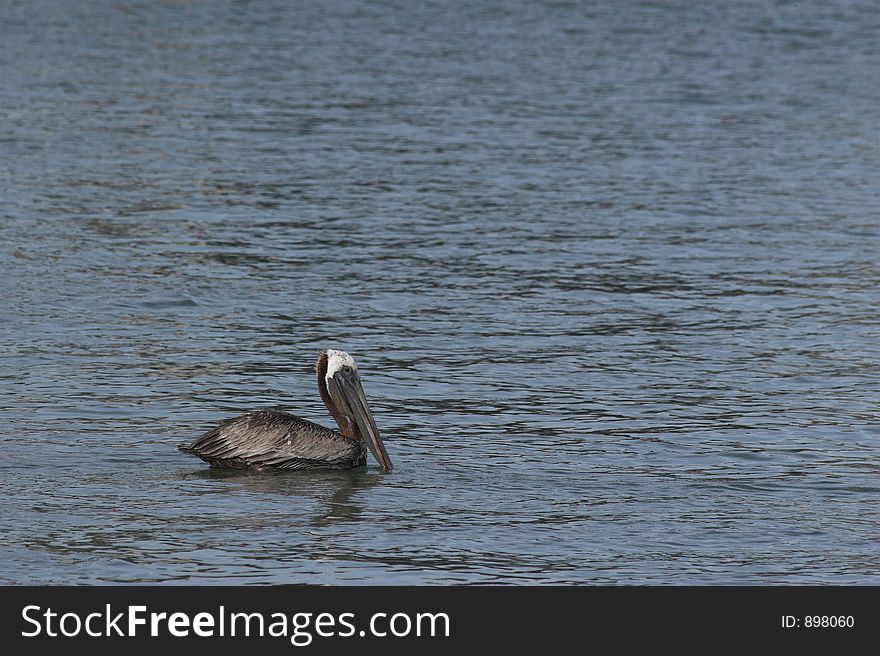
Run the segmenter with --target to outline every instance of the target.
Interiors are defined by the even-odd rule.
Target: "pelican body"
[[[279,410],[259,410],[221,421],[219,425],[192,442],[180,445],[178,450],[197,456],[214,467],[222,468],[270,470],[347,469],[365,465],[368,449],[385,472],[391,471],[392,466],[366,400],[354,359],[343,351],[329,349],[320,351],[315,365],[319,394],[340,430],[333,430]]]

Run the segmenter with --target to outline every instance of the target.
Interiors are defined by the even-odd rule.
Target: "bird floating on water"
[[[330,349],[320,351],[315,365],[318,389],[321,397],[338,426],[338,432],[288,413],[276,410],[259,410],[221,421],[219,425],[192,442],[180,445],[178,449],[183,452],[194,454],[214,467],[224,468],[268,470],[349,469],[366,464],[366,448],[370,451],[385,472],[391,471],[392,466],[366,400],[354,359],[344,351]]]

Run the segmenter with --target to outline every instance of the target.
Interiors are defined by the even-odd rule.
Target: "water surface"
[[[0,564],[4,583],[186,582],[193,583],[612,583],[629,584],[880,583],[878,316],[880,45],[875,2],[321,2],[37,2],[4,2],[0,17]],[[396,469],[288,475],[218,473],[174,449],[223,418],[251,408],[282,406],[329,425],[311,371],[317,349],[329,347],[352,352]]]

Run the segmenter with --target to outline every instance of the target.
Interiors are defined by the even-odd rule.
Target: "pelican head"
[[[385,472],[391,471],[392,465],[381,439],[364,394],[356,364],[351,355],[341,350],[328,349],[319,352],[316,367],[319,391],[325,404],[337,423],[342,434],[348,437],[362,440]]]

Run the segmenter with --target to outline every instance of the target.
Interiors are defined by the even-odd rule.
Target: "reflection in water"
[[[310,514],[310,524],[319,527],[339,522],[356,522],[360,520],[363,508],[357,500],[359,493],[381,484],[383,480],[383,474],[363,467],[348,471],[304,471],[295,473],[273,472],[250,472],[252,471],[209,468],[192,472],[189,476],[224,483],[225,493],[263,496],[276,495],[288,498],[290,503],[304,502],[314,506]]]

